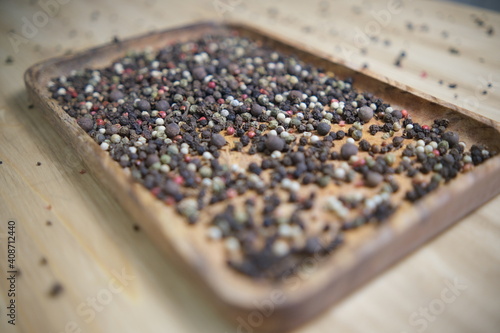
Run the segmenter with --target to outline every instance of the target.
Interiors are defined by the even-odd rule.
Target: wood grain
[[[321,258],[322,263],[312,256],[307,259],[314,260],[317,272],[299,271],[278,284],[252,280],[231,271],[226,265],[221,247],[211,244],[205,237],[208,220],[218,212],[217,207],[204,209],[202,221],[195,226],[187,226],[172,208],[153,198],[149,191],[134,182],[130,174],[121,169],[64,111],[50,96],[46,86],[54,76],[69,75],[70,71],[102,66],[131,51],[150,47],[156,50],[167,44],[197,39],[204,34],[225,34],[227,29],[235,29],[241,34],[287,54],[294,55],[309,63],[334,73],[342,79],[353,77],[357,89],[373,93],[395,107],[409,110],[415,122],[430,123],[433,119],[445,117],[452,121],[451,129],[457,131],[466,143],[486,143],[494,150],[499,150],[500,138],[499,125],[494,121],[450,105],[442,101],[376,75],[358,72],[342,64],[340,60],[320,54],[318,50],[304,48],[300,45],[286,44],[248,26],[232,25],[227,27],[209,23],[195,25],[147,35],[93,49],[76,55],[53,59],[31,67],[26,73],[25,82],[31,98],[53,125],[83,158],[88,170],[101,181],[136,221],[171,258],[193,270],[190,275],[194,278],[201,277],[197,282],[213,293],[215,303],[220,303],[228,317],[244,316],[256,310],[255,304],[268,303],[274,290],[279,292],[288,300],[273,305],[273,315],[258,326],[261,330],[284,331],[303,323],[362,284],[412,250],[500,191],[500,157],[495,157],[486,163],[440,189],[415,205],[403,204],[385,226],[368,231],[361,228],[347,235],[347,245],[328,258]],[[347,190],[333,184],[323,189],[315,187],[307,190],[317,193],[320,207],[324,205],[321,200],[329,195],[343,193]],[[226,150],[228,164],[238,163],[243,167],[239,153]],[[297,291],[293,285],[293,279],[299,279],[302,274],[308,275],[308,279]],[[403,193],[411,181],[406,180],[399,192]]]
[[[113,34],[124,36],[148,31],[151,27],[134,14],[140,10],[151,13],[151,24],[166,27],[215,15],[212,3],[185,2],[176,9],[191,14],[184,16],[158,10],[162,5],[158,3],[147,6],[125,2],[118,16],[130,18],[133,23],[126,27],[110,19],[114,12],[112,3],[99,4],[101,17],[95,24],[86,25],[95,7],[73,2],[60,9],[61,13],[27,45],[23,45],[13,64],[2,69],[2,94],[4,112],[1,135],[2,183],[8,186],[2,190],[1,215],[21,220],[20,239],[33,241],[20,241],[20,264],[25,274],[20,278],[24,289],[20,295],[21,331],[63,331],[68,321],[73,320],[86,331],[158,331],[167,327],[180,332],[208,330],[216,332],[235,331],[237,326],[228,325],[210,310],[210,299],[190,291],[189,286],[149,243],[145,237],[131,228],[133,223],[92,177],[89,173],[82,175],[76,170],[83,166],[71,150],[37,113],[28,108],[22,87],[21,72],[36,60],[73,48],[80,49],[110,40]],[[469,288],[430,325],[427,331],[493,331],[498,324],[495,314],[499,310],[497,281],[499,276],[498,267],[498,199],[494,200],[435,241],[346,300],[319,319],[302,328],[301,331],[329,331],[333,328],[342,331],[416,331],[407,319],[411,313],[438,296],[445,286],[444,281],[459,277],[467,279]],[[462,105],[461,97],[473,93],[476,77],[498,76],[498,64],[493,56],[496,44],[487,39],[481,30],[470,24],[470,13],[486,16],[489,24],[498,22],[497,14],[441,3],[408,4],[407,11],[397,16],[384,32],[394,43],[387,49],[370,44],[368,56],[356,56],[358,68],[364,60],[377,72]],[[294,24],[270,19],[262,2],[256,1],[233,10],[232,16],[306,43],[330,54],[334,51],[322,44],[319,35],[305,33],[301,28],[322,16],[315,7],[303,9],[300,3],[283,6],[276,2],[282,16],[295,14]],[[129,268],[136,278],[88,323],[76,311],[77,306],[106,286],[114,269]],[[470,45],[471,50],[454,59],[442,44],[439,32],[443,29],[462,36]],[[474,110],[498,120],[498,94],[492,89]],[[2,21],[5,30],[20,27],[20,16],[31,15],[38,9],[23,4],[22,11],[5,9],[2,13],[13,12]],[[350,23],[364,27],[368,14],[330,20],[332,26],[340,29]],[[416,21],[429,24],[432,33],[416,35],[404,31],[404,21]],[[415,56],[409,56],[403,68],[394,68],[392,62],[397,53],[409,45]],[[56,299],[47,299],[47,293],[53,281],[62,281],[66,291]],[[436,83],[440,78],[448,82],[457,82],[459,87],[455,91]],[[351,10],[352,2],[338,2],[339,9]],[[2,57],[14,53],[7,40]],[[72,28],[78,29],[79,38],[67,38]],[[345,36],[330,44],[349,43],[350,36]],[[426,68],[429,76],[425,81],[420,76],[420,68]],[[41,255],[48,258],[48,266],[38,265]],[[414,8],[419,6],[423,14],[417,18]],[[481,54],[487,61],[483,65],[476,60]],[[446,13],[445,19],[438,19],[436,12]],[[44,224],[47,218],[54,222],[50,228]],[[382,10],[385,4],[368,3]],[[478,310],[471,311],[467,306],[472,303]],[[128,320],[118,320],[125,311]],[[469,67],[467,73],[455,69]],[[42,160],[42,166],[35,167],[37,160]],[[460,95],[458,101],[452,96],[456,92]],[[456,22],[450,22],[447,16],[453,16]],[[62,49],[56,46],[64,40]]]

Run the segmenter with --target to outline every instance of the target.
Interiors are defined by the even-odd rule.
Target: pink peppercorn
[[[345,126],[345,122],[346,121],[343,120],[339,121],[339,125],[340,127],[344,127]]]
[[[166,116],[166,112],[164,111],[159,111],[158,114],[161,118],[165,118]]]
[[[422,129],[427,130],[429,130],[431,128],[427,125],[422,125]]]
[[[226,191],[227,198],[230,199],[235,198],[237,195],[237,193],[235,189],[231,188]]]
[[[440,156],[440,154],[439,150],[435,149],[434,148],[433,153],[435,156]]]
[[[472,170],[473,166],[472,163],[468,163],[464,165],[462,169],[463,172],[467,172],[471,170]]]
[[[165,198],[164,203],[167,205],[171,206],[175,204],[175,200],[174,198],[169,196],[170,197]]]
[[[354,167],[362,166],[366,164],[366,162],[364,158],[361,158],[359,159],[351,165]]]
[[[228,129],[226,130],[228,135],[233,135],[235,134],[235,130],[234,128],[230,126],[231,127],[226,128]]]
[[[247,134],[247,136],[251,139],[257,134],[253,131],[249,131]]]
[[[173,178],[174,183],[179,184],[177,185],[182,185],[184,182],[184,178],[182,176],[178,175]]]
[[[365,183],[361,180],[359,180],[354,183],[355,187],[361,187],[365,186]]]
[[[402,109],[404,110],[401,110],[401,112],[404,118],[407,118],[408,116],[408,111],[406,109]]]
[[[216,83],[214,81],[210,81],[208,84],[208,88],[215,89],[216,87]]]
[[[151,193],[156,197],[160,194],[161,190],[161,188],[159,187],[153,187],[155,188],[151,189]]]

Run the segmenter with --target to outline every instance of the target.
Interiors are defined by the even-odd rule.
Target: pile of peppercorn
[[[191,224],[197,223],[210,211],[210,218],[206,219],[208,238],[223,241],[230,267],[249,276],[277,279],[292,273],[303,258],[316,253],[329,254],[343,242],[343,233],[370,223],[380,223],[387,219],[400,204],[402,198],[413,202],[493,155],[485,146],[473,145],[468,152],[456,133],[446,130],[450,122],[440,118],[430,125],[414,123],[409,111],[395,109],[371,94],[355,91],[350,79],[340,80],[333,74],[231,32],[226,35],[208,35],[196,41],[170,45],[158,51],[131,52],[104,69],[86,69],[53,79],[47,88],[64,109],[117,162],[156,197],[177,210]],[[410,187],[400,195],[401,180],[410,179]],[[319,211],[324,213],[320,222],[309,218]],[[246,156],[237,163],[236,156]]]

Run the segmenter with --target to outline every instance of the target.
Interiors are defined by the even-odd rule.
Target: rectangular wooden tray
[[[282,332],[295,327],[330,306],[474,209],[500,192],[500,156],[495,157],[450,182],[414,204],[405,203],[386,223],[376,228],[368,226],[352,233],[345,245],[327,258],[309,258],[307,273],[293,276],[279,284],[253,280],[237,273],[227,267],[219,245],[206,241],[203,225],[189,226],[168,206],[156,199],[141,185],[134,181],[106,152],[102,150],[50,96],[46,86],[51,78],[87,67],[100,68],[125,55],[128,50],[149,48],[158,49],[174,42],[193,40],[205,34],[234,29],[244,36],[259,40],[287,54],[293,54],[305,61],[333,72],[340,78],[352,77],[357,90],[370,92],[397,107],[410,110],[414,119],[422,123],[432,123],[433,119],[446,117],[450,120],[450,129],[458,132],[465,143],[483,143],[493,150],[500,151],[500,136],[499,123],[425,94],[366,70],[360,71],[350,68],[339,60],[298,43],[285,40],[251,27],[232,24],[202,23],[150,34],[88,50],[78,54],[51,59],[33,66],[25,73],[26,87],[32,99],[63,138],[77,150],[91,172],[100,180],[158,245],[180,266],[200,291],[212,296],[217,307],[237,325],[244,321],[256,331]]]

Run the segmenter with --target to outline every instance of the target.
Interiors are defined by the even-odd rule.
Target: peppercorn
[[[372,108],[368,106],[364,106],[360,108],[358,112],[358,116],[362,122],[363,121],[365,123],[369,122],[372,119],[374,112]]]
[[[86,117],[82,117],[77,120],[78,125],[86,132],[88,132],[92,130],[94,126],[94,123],[92,119]]]
[[[257,163],[253,162],[249,164],[248,168],[249,172],[259,175],[261,174],[262,170],[258,165]]]
[[[362,137],[362,131],[360,130],[354,130],[351,134],[351,136],[354,140],[359,141]]]
[[[404,140],[404,138],[399,136],[393,138],[392,142],[395,148],[396,147],[400,147],[402,144]]]
[[[330,131],[331,130],[331,126],[328,124],[324,122],[320,122],[317,127],[317,133],[322,136],[323,136],[327,135]]]
[[[380,174],[376,172],[369,172],[366,174],[365,181],[365,185],[369,187],[375,187],[381,183],[383,179],[383,176]]]
[[[151,106],[149,102],[146,100],[142,99],[136,102],[136,108],[141,111],[149,111],[151,110]]]
[[[256,117],[260,116],[263,112],[263,110],[264,108],[260,105],[256,103],[253,103],[252,106],[251,110],[251,114],[255,117]]]
[[[220,148],[224,146],[227,143],[225,139],[222,135],[215,133],[217,134],[212,134],[211,141],[212,144],[218,148]]]
[[[341,156],[344,160],[348,160],[351,156],[355,155],[358,153],[358,149],[357,146],[351,143],[345,143],[341,148],[341,153],[340,151]]]
[[[172,138],[176,137],[180,132],[180,130],[179,126],[175,123],[171,123],[165,126],[165,132],[167,136],[167,137]]]
[[[453,132],[449,131],[451,132],[446,132],[442,135],[442,139],[448,142],[449,146],[453,148],[458,146],[459,141],[459,137],[457,133]]]
[[[367,140],[363,139],[359,142],[359,146],[362,151],[369,151],[371,147],[371,145]]]
[[[267,139],[265,143],[268,150],[272,152],[273,151],[282,151],[285,145],[285,141],[279,137],[275,135],[268,135]]]

